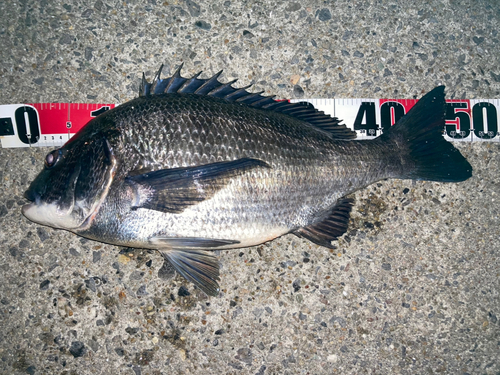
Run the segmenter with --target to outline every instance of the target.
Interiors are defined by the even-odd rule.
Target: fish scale
[[[211,296],[218,293],[219,270],[218,261],[210,250],[253,246],[292,232],[325,247],[333,247],[332,242],[346,231],[352,202],[346,195],[384,178],[408,178],[455,182],[462,181],[471,176],[472,168],[462,155],[440,135],[444,126],[444,87],[438,87],[426,95],[395,125],[380,137],[370,141],[354,141],[354,133],[334,119],[317,111],[309,104],[281,102],[218,82],[218,75],[206,80],[181,77],[179,69],[172,77],[162,80],[159,71],[150,85],[144,78],[140,97],[104,113],[92,120],[62,147],[47,156],[45,168],[29,187],[26,197],[33,202],[23,207],[23,214],[35,222],[72,231],[87,238],[118,245],[156,249],[185,277]]]
[[[299,129],[294,134],[287,133],[287,129],[294,130],[287,122],[289,118],[279,119],[272,119],[272,115],[285,117],[281,114],[267,113],[255,113],[261,116],[252,116],[252,112],[243,117],[230,118],[233,111],[213,106],[220,103],[209,97],[196,98],[197,102],[207,100],[206,105],[215,108],[204,108],[198,105],[189,106],[194,99],[173,97],[161,98],[156,97],[156,103],[146,103],[147,110],[142,110],[140,102],[133,105],[134,109],[138,109],[140,113],[148,113],[147,117],[140,120],[144,123],[152,124],[167,124],[167,126],[154,125],[145,129],[126,122],[130,114],[126,112],[114,121],[122,124],[127,130],[119,141],[120,144],[134,144],[141,152],[143,168],[152,161],[147,158],[159,160],[160,151],[174,157],[174,161],[166,160],[161,161],[170,168],[191,166],[225,160],[232,160],[242,157],[251,157],[262,158],[269,154],[281,159],[302,159],[311,158],[311,148],[321,147],[320,142],[308,143],[303,141],[312,132]],[[204,150],[199,162],[187,159],[193,154],[189,148],[190,143],[197,143],[202,140],[192,137],[195,131],[205,134]],[[164,145],[154,144],[160,133],[166,141]],[[177,118],[177,113],[190,112],[190,116]],[[252,124],[252,137],[249,137],[249,132],[247,124]],[[331,141],[325,133],[323,143]],[[266,127],[265,122],[275,120]],[[235,105],[236,109],[241,109],[242,105]],[[311,137],[311,142],[315,140],[316,134]],[[163,116],[166,112],[170,116]],[[298,126],[304,126],[299,122]],[[173,123],[173,127],[168,126]]]

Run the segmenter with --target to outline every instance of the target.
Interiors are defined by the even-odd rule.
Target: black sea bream
[[[143,77],[140,96],[93,119],[62,147],[47,154],[44,168],[30,186],[25,195],[31,202],[23,207],[23,214],[34,222],[70,231],[91,239],[117,245],[159,250],[178,272],[209,295],[218,295],[219,265],[211,250],[254,246],[291,232],[326,247],[346,231],[352,202],[346,195],[382,179],[393,178],[456,182],[465,180],[472,175],[472,167],[454,146],[443,139],[445,106],[444,87],[437,87],[426,95],[401,119],[381,136],[371,141],[355,141],[356,134],[333,118],[315,110],[311,104],[281,101],[232,87],[232,82],[225,84],[218,81],[219,74],[207,80],[195,76],[189,79],[180,77],[180,68],[171,78],[160,79],[161,68],[150,85]]]

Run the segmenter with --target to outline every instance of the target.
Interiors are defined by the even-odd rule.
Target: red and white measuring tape
[[[0,105],[0,139],[3,148],[24,147],[39,147],[43,146],[58,147],[62,145],[92,118],[107,110],[114,108],[115,104],[52,103],[51,103],[36,103],[32,104],[22,104]],[[384,129],[392,125],[410,109],[418,101],[414,99],[302,99],[293,101],[306,101],[311,103],[319,110],[343,120],[344,124],[358,133],[358,139],[371,139],[381,134]],[[500,142],[500,134],[498,125],[500,118],[500,99],[478,99],[466,100],[447,100],[446,115],[446,123],[444,131],[445,138],[450,141],[463,141]]]

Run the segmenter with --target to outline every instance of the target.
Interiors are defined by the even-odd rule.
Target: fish
[[[348,195],[377,181],[390,178],[453,182],[465,181],[472,176],[472,167],[463,155],[443,137],[445,121],[445,87],[439,86],[427,93],[394,125],[372,140],[356,140],[356,134],[337,119],[319,111],[310,103],[291,103],[248,91],[249,86],[238,88],[233,86],[236,80],[225,83],[219,81],[220,72],[207,79],[200,78],[201,72],[189,78],[181,76],[182,64],[170,78],[161,79],[162,65],[150,83],[143,74],[138,97],[101,114],[91,120],[61,147],[48,153],[42,170],[24,193],[28,203],[21,208],[24,216],[35,223],[69,231],[93,240],[120,246],[158,250],[177,272],[209,296],[217,296],[220,291],[219,262],[213,251],[255,246],[290,233],[326,248],[334,248],[333,242],[347,231],[353,200]]]

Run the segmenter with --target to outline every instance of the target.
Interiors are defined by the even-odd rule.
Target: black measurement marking
[[[11,118],[0,118],[0,136],[5,136],[14,135],[14,129],[13,124]]]
[[[101,114],[109,110],[111,108],[108,106],[104,106],[95,111],[91,111],[91,115],[92,117],[96,117]]]
[[[445,120],[451,121],[455,121],[457,123],[452,125],[446,124],[445,129],[447,135],[452,138],[465,138],[469,137],[470,133],[470,117],[468,113],[464,111],[456,111],[462,109],[468,109],[468,103],[446,103],[446,111]]]
[[[33,107],[29,106],[22,106],[17,108],[15,112],[15,119],[18,137],[19,137],[20,141],[28,145],[32,145],[38,142],[40,135],[39,127],[38,118],[36,111]],[[27,115],[29,124],[26,124],[25,117],[25,112]],[[26,134],[26,130],[28,129],[26,125],[30,126],[29,127],[29,134]]]
[[[489,103],[482,102],[474,105],[472,109],[472,113],[474,128],[474,134],[478,137],[484,139],[490,139],[495,137],[498,133],[498,128],[497,111],[494,105],[492,105]],[[484,128],[485,122],[484,116],[486,113],[486,123],[487,129]]]
[[[362,102],[359,108],[356,118],[354,122],[354,130],[362,130],[366,131],[369,135],[375,135],[376,131],[378,128],[376,121],[375,103],[371,102]],[[365,119],[365,123],[362,123],[363,119]]]
[[[381,126],[383,131],[387,130],[401,118],[405,115],[405,111],[404,107],[401,103],[388,101],[382,104],[380,108],[381,120]],[[391,120],[391,109],[394,114],[394,123]]]

